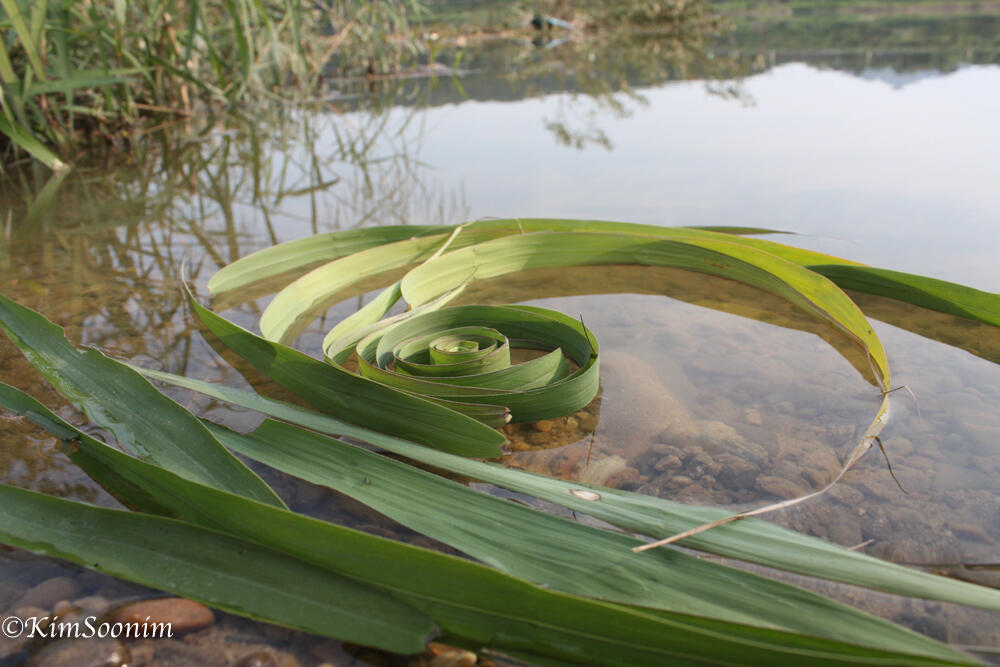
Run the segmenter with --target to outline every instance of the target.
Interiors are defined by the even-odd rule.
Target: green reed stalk
[[[342,69],[370,71],[390,66],[385,43],[403,43],[413,50],[412,41],[393,39],[394,33],[407,28],[406,13],[420,7],[413,1],[376,3],[299,0],[121,0],[111,3],[64,0],[0,0],[0,152],[6,160],[24,152],[54,169],[64,165],[59,159],[93,143],[121,146],[149,128],[211,108],[248,106],[263,98],[284,97],[316,87],[324,64],[339,51],[348,54],[337,59]]]

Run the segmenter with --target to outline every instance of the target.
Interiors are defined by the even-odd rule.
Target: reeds
[[[209,109],[247,108],[256,100],[313,90],[321,80],[324,65],[340,49],[357,50],[360,43],[369,44],[368,51],[340,59],[340,69],[375,71],[395,59],[382,44],[406,25],[406,12],[420,7],[413,0],[385,2],[312,2],[308,0],[117,0],[113,2],[57,0],[0,0],[0,143],[4,163],[19,149],[57,170],[65,165],[60,161],[89,145],[127,146],[142,131]]]

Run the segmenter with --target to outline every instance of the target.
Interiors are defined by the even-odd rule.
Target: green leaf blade
[[[402,653],[418,653],[435,628],[425,615],[400,602],[349,579],[255,543],[174,520],[135,513],[97,508],[0,484],[0,542],[85,565],[99,571],[181,595],[236,614]]]
[[[96,350],[79,351],[67,341],[61,329],[42,316],[0,295],[0,327],[21,350],[36,369],[65,397],[94,421],[112,432],[123,447],[182,475],[272,504],[282,505],[281,500],[259,477],[222,447],[193,415],[155,389],[150,383],[126,365],[106,357]]]
[[[386,432],[430,446],[465,455],[486,458],[497,458],[505,438],[496,431],[470,418],[424,400],[342,371],[291,348],[254,335],[207,309],[191,297],[192,308],[206,327],[229,347],[259,370],[314,405],[344,420],[358,425],[377,424]]]
[[[588,514],[630,531],[657,536],[675,534],[728,515],[727,510],[686,505],[640,494],[561,480],[451,455],[370,430],[354,427],[316,412],[233,388],[151,370],[142,370],[146,375],[327,434],[354,438],[427,465],[550,501],[575,511]],[[1000,591],[923,572],[885,561],[756,519],[747,519],[706,532],[682,542],[684,546],[785,570],[901,595],[946,601],[1000,611]],[[601,495],[600,503],[584,500],[571,492],[575,489],[590,489]]]

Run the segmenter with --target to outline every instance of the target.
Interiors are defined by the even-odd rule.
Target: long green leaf
[[[386,226],[382,227],[349,230],[311,236],[261,250],[233,262],[214,274],[208,284],[210,292],[215,295],[244,289],[262,281],[303,272],[316,265],[370,248],[410,238],[443,233],[440,226]]]
[[[445,239],[444,235],[435,235],[386,245],[354,253],[316,269],[284,288],[276,298],[278,302],[266,309],[260,320],[261,333],[265,338],[280,342],[288,342],[294,339],[310,321],[338,300],[354,295],[346,290],[364,280],[429,258]]]
[[[75,91],[130,82],[132,76],[140,72],[135,68],[108,71],[98,70],[87,71],[83,70],[74,71],[69,77],[32,84],[24,93],[27,96],[51,93],[61,93],[65,94]]]
[[[70,439],[71,457],[100,480],[113,479],[172,512],[201,526],[238,535],[269,546],[313,564],[382,587],[432,616],[456,644],[518,652],[546,663],[563,660],[586,664],[657,665],[669,661],[767,665],[792,660],[821,664],[941,664],[936,658],[867,649],[852,645],[679,614],[649,611],[591,601],[542,589],[476,564],[328,524],[192,482],[123,454],[67,424],[36,401],[14,389],[0,387],[0,401],[61,438]],[[55,503],[49,514],[62,510],[60,531],[45,533],[45,544],[32,541],[39,533],[33,526],[14,521],[11,531],[0,532],[0,540],[82,562],[125,577],[184,594],[234,612],[289,624],[283,617],[269,618],[269,610],[235,608],[192,593],[172,580],[173,569],[154,557],[134,566],[129,549],[117,559],[116,540],[94,540],[93,533],[78,533],[75,513],[85,514],[94,508],[22,492],[35,504]],[[122,528],[141,541],[148,531],[160,532],[164,519],[99,510],[106,522],[106,535],[117,535]],[[323,629],[305,628],[339,637],[350,631],[362,632],[335,615]],[[388,601],[379,598],[357,606],[356,622],[365,622]],[[307,587],[316,580],[319,596],[330,578],[313,579],[305,566],[298,574]],[[965,655],[951,651],[948,664],[974,664]],[[390,640],[380,637],[369,644],[383,647],[387,641],[413,641],[400,636],[398,630]],[[407,616],[406,629],[421,631],[420,619]],[[168,522],[176,532],[192,528],[184,524]],[[341,581],[334,578],[329,594],[336,594]],[[87,557],[76,555],[82,541]],[[178,551],[165,550],[168,562]],[[106,559],[115,559],[116,568],[109,568]],[[357,595],[370,591],[347,588]]]
[[[264,255],[276,264],[280,261],[282,266],[304,266],[323,259],[331,260],[325,264],[313,269],[281,290],[267,307],[261,318],[261,331],[266,338],[286,342],[298,335],[309,320],[337,301],[353,296],[359,285],[367,278],[430,260],[446,245],[453,251],[507,236],[542,231],[613,232],[637,235],[637,226],[618,223],[548,220],[491,220],[470,223],[456,227],[429,228],[438,234],[424,234],[421,227],[416,234],[395,241],[373,244],[352,254],[343,253],[338,234],[354,234],[362,231],[324,235],[280,245],[257,254]],[[261,280],[270,277],[268,267],[250,256],[220,270],[216,275],[226,279],[218,281],[234,285],[253,278],[248,269],[252,264],[259,270]],[[722,234],[674,228],[673,235],[728,238]],[[388,235],[381,227],[372,230],[373,240]],[[210,291],[219,291],[218,283],[209,282]],[[400,234],[399,228],[390,228],[393,239]],[[358,243],[352,235],[347,239],[349,243]],[[297,259],[298,252],[305,256]]]
[[[730,278],[774,293],[847,332],[871,357],[885,386],[889,381],[888,363],[880,342],[860,309],[832,282],[792,262],[732,241],[732,237],[714,238],[687,238],[687,234],[678,235],[676,240],[656,241],[630,235],[595,233],[563,233],[554,232],[509,236],[448,253],[407,273],[402,283],[403,296],[411,305],[418,306],[468,281],[471,266],[475,271],[473,281],[502,275],[526,269],[608,264],[634,264],[676,267]]]
[[[595,232],[675,240],[720,239],[766,252],[827,276],[842,288],[879,294],[916,305],[994,324],[1000,311],[1000,295],[981,291],[953,283],[870,267],[845,259],[764,239],[744,238],[741,234],[784,233],[766,229],[724,227],[684,228],[601,221],[546,219],[485,220],[465,225],[454,246],[456,250],[464,246],[462,235],[476,232],[502,236],[546,231],[563,232]],[[210,281],[210,289],[215,293],[251,287],[257,281],[284,271],[296,272],[351,254],[350,244],[366,249],[408,238],[405,227],[374,230],[356,230],[319,235],[289,242],[255,253],[220,270]],[[435,233],[446,235],[453,227],[414,227],[411,236],[420,237]],[[330,292],[322,293],[322,284],[310,298],[315,304],[333,296]],[[370,243],[364,241],[365,231],[371,232]],[[276,308],[291,307],[280,302]]]
[[[43,164],[53,170],[59,172],[63,172],[69,169],[68,165],[62,161],[33,134],[15,121],[6,117],[3,113],[0,113],[0,132],[9,138],[13,143]]]
[[[360,425],[377,424],[385,432],[443,450],[484,458],[497,458],[505,438],[496,431],[470,418],[429,402],[343,371],[286,346],[256,336],[205,308],[191,298],[192,308],[206,327],[229,347],[260,371],[319,408],[347,421]]]
[[[6,49],[0,49],[0,80],[6,87],[10,87],[19,82],[17,80],[13,67]],[[2,91],[0,91],[0,96],[2,96]]]
[[[217,437],[233,450],[293,475],[346,494],[418,532],[444,542],[506,572],[564,592],[655,609],[691,614],[892,650],[945,657],[951,653],[936,642],[832,600],[783,583],[672,550],[659,550],[653,554],[634,554],[631,549],[642,544],[637,539],[542,512],[479,492],[413,467],[289,425],[268,421],[247,437],[216,426],[210,426]]]
[[[35,40],[23,14],[16,0],[0,0],[0,5],[7,14],[15,33],[20,41],[36,78],[42,81],[47,79],[37,41]]]
[[[811,265],[809,268],[829,278],[845,289],[887,297],[932,310],[974,320],[995,326],[1000,326],[1000,295],[932,278],[883,269],[845,265]]]
[[[427,465],[537,497],[598,518],[637,534],[656,535],[675,534],[726,516],[728,512],[721,509],[691,506],[645,495],[556,479],[439,452],[367,429],[360,428],[303,408],[234,388],[152,370],[137,369],[149,377],[192,390],[324,433],[357,439]],[[1000,591],[900,566],[756,519],[745,519],[684,540],[680,545],[771,567],[901,595],[947,601],[1000,611]],[[572,492],[589,489],[597,492],[601,499],[595,502]]]
[[[419,652],[435,627],[427,616],[386,594],[258,543],[174,520],[135,513],[98,508],[0,484],[0,542],[84,565],[102,572],[178,594],[236,614],[403,653]]]
[[[39,314],[0,295],[0,327],[42,375],[74,405],[97,423],[111,431],[123,447],[139,456],[162,465],[184,476],[268,503],[281,505],[281,501],[261,479],[219,444],[203,425],[191,414],[152,387],[148,381],[126,365],[107,357],[95,350],[79,351],[66,340],[62,330]]]
[[[448,233],[454,227],[440,226],[416,226],[401,225],[357,229],[325,233],[290,241],[255,252],[224,267],[214,274],[208,284],[211,294],[217,295],[250,287],[259,282],[282,276],[300,274],[318,265],[371,248],[408,239]],[[648,225],[594,221],[568,220],[510,219],[474,222],[465,225],[467,231],[488,227],[504,230],[501,235],[534,231],[601,231],[655,235],[666,228]],[[752,228],[706,228],[692,228],[697,231],[729,233],[785,233],[773,230]]]

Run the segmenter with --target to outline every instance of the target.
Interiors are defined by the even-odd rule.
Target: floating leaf
[[[0,542],[83,565],[102,572],[187,597],[236,614],[403,653],[418,653],[435,628],[429,617],[382,592],[260,544],[174,520],[143,514],[98,508],[0,484]]]
[[[232,612],[326,634],[398,651],[414,652],[414,639],[427,631],[426,622],[399,603],[331,571],[381,588],[434,618],[451,643],[518,653],[544,664],[554,659],[617,665],[658,665],[668,661],[698,659],[718,663],[764,664],[805,659],[814,664],[879,664],[887,660],[899,665],[974,664],[964,655],[918,637],[935,656],[914,654],[908,641],[897,652],[868,649],[859,646],[687,615],[608,604],[542,589],[478,564],[342,528],[189,481],[121,453],[63,422],[33,399],[10,387],[0,387],[0,401],[64,438],[75,436],[70,455],[99,479],[116,479],[197,526],[146,515],[98,509],[0,485],[0,540],[64,558],[196,599]],[[243,576],[282,592],[271,597],[260,594],[254,582],[235,592]],[[281,607],[289,600],[300,602],[297,613],[288,613]],[[239,558],[235,564],[220,559],[220,551]],[[216,529],[252,540],[227,538]],[[326,609],[318,609],[312,600],[325,600]],[[209,586],[201,583],[204,576],[213,577]]]
[[[443,406],[477,417],[479,405],[500,405],[500,412],[492,420],[476,417],[494,426],[503,426],[507,411],[515,423],[562,416],[583,408],[597,395],[599,380],[598,354],[593,335],[580,323],[553,310],[526,307],[458,306],[419,314],[378,329],[356,344],[360,374],[381,384],[413,394],[439,400]],[[342,365],[356,346],[351,342],[340,347],[336,341],[328,353],[333,364],[348,372]],[[546,354],[517,364],[510,364],[511,348],[538,350]],[[575,364],[577,370],[570,370],[567,357]]]
[[[192,390],[320,432],[361,440],[393,453],[432,467],[533,496],[600,519],[634,533],[652,535],[673,534],[728,516],[726,510],[688,505],[641,494],[557,479],[444,453],[367,429],[356,427],[307,409],[234,388],[148,369],[138,369],[149,377]],[[1000,591],[938,576],[892,563],[756,519],[747,519],[683,540],[683,546],[793,572],[907,596],[942,600],[1000,611]],[[583,496],[593,493],[600,496],[600,503]]]
[[[268,421],[246,437],[217,426],[211,427],[218,438],[235,451],[293,475],[340,491],[414,530],[445,543],[506,572],[561,591],[653,609],[685,613],[887,649],[943,656],[936,642],[803,589],[672,550],[660,550],[652,554],[633,554],[629,550],[642,542],[622,534],[593,527],[491,496],[407,465],[289,425]]]
[[[229,347],[261,372],[316,406],[342,419],[358,424],[378,424],[380,430],[430,446],[470,456],[494,458],[500,455],[499,445],[506,441],[499,433],[468,417],[420,398],[395,390],[328,365],[289,347],[256,336],[203,307],[192,297],[190,302],[195,313],[207,328]]]
[[[0,327],[42,375],[66,398],[95,422],[112,432],[124,448],[143,458],[172,470],[185,477],[276,505],[282,504],[276,494],[256,475],[218,443],[197,418],[151,386],[149,382],[125,364],[107,357],[95,350],[79,351],[67,341],[61,329],[39,314],[0,295]]]

